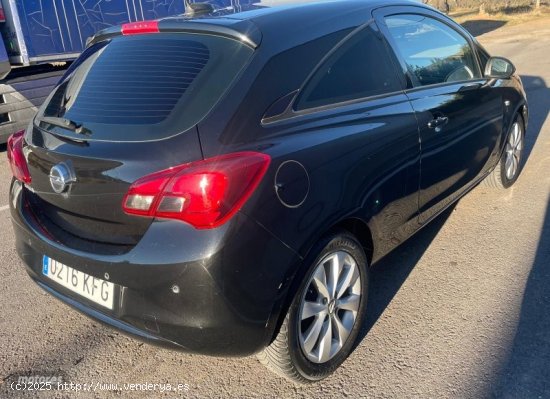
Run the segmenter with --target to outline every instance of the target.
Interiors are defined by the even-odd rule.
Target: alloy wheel
[[[305,356],[314,363],[325,363],[338,354],[346,342],[355,323],[361,300],[361,279],[357,263],[351,255],[344,251],[337,251],[327,255],[318,263],[308,283],[300,305],[299,322],[299,339],[301,348]]]
[[[521,158],[521,154],[523,149],[523,137],[519,123],[515,122],[512,127],[512,130],[510,134],[506,145],[505,168],[505,172],[507,180],[513,180],[517,173],[518,172]]]

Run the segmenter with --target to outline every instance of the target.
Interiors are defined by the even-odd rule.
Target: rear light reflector
[[[138,22],[133,22],[122,24],[121,31],[122,35],[133,35],[140,34],[157,33],[159,32],[158,21],[142,21]]]
[[[145,176],[133,183],[123,201],[123,209],[128,214],[181,220],[190,224],[199,229],[214,228],[220,226],[228,220],[241,208],[257,187],[266,172],[270,162],[270,157],[265,154],[253,152],[241,152],[216,157],[204,160],[181,165]]]
[[[18,132],[14,133],[8,138],[7,145],[7,155],[8,159],[12,172],[13,176],[18,180],[27,184],[31,182],[31,178],[23,151],[23,139],[25,131],[23,130]]]
[[[147,195],[133,194],[127,198],[126,206],[131,209],[139,211],[148,211],[150,208],[155,197],[151,195]]]

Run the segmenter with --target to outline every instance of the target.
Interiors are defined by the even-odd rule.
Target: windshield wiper
[[[67,129],[79,134],[87,135],[91,135],[91,131],[83,126],[83,125],[69,119],[60,117],[46,117],[46,116],[39,119],[40,124],[41,122]]]

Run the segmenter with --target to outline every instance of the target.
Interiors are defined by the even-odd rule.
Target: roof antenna
[[[192,3],[191,0],[184,0],[185,6],[185,14],[191,16],[196,16],[213,13],[215,10],[211,3],[201,2],[196,2]]]

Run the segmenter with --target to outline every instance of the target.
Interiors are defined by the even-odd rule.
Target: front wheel
[[[484,180],[484,184],[492,188],[505,189],[513,185],[519,176],[523,159],[525,131],[524,125],[522,117],[518,114],[513,123],[505,145],[505,150],[499,162],[491,174]]]
[[[295,382],[304,383],[317,381],[330,375],[350,354],[364,318],[368,285],[367,259],[361,246],[352,234],[344,231],[327,237],[318,244],[314,258],[308,271],[290,306],[287,314],[274,341],[259,356],[260,361],[270,369],[280,375]]]

